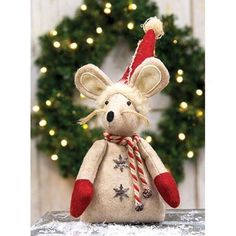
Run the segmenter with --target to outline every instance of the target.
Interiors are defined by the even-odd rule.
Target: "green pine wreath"
[[[158,55],[170,72],[170,83],[163,92],[171,98],[170,105],[163,111],[161,120],[158,124],[158,133],[146,130],[143,134],[161,157],[163,161],[179,183],[184,177],[183,164],[186,159],[194,160],[197,156],[200,148],[204,145],[204,51],[200,46],[198,40],[193,37],[191,28],[187,27],[181,28],[176,26],[174,15],[159,16],[158,8],[154,3],[144,0],[122,0],[118,1],[112,0],[108,2],[104,1],[85,0],[84,4],[80,6],[73,18],[66,17],[51,31],[40,37],[41,54],[36,61],[40,71],[37,95],[38,104],[33,106],[32,123],[32,137],[39,136],[36,146],[58,164],[60,172],[63,176],[76,176],[84,156],[94,141],[103,137],[101,128],[91,128],[87,125],[80,126],[75,122],[80,118],[86,116],[91,110],[87,107],[73,102],[76,91],[73,80],[76,70],[83,65],[90,63],[100,66],[108,53],[116,44],[120,37],[124,38],[128,43],[131,50],[135,49],[138,41],[143,35],[143,31],[140,26],[149,16],[156,16],[163,21],[165,36],[157,42]]]

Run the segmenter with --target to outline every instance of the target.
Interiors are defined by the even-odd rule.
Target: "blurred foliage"
[[[161,120],[158,124],[159,133],[152,131],[145,131],[143,135],[152,137],[151,144],[178,182],[184,178],[183,163],[187,158],[187,152],[192,151],[194,155],[192,161],[197,157],[199,148],[204,145],[204,51],[200,46],[198,40],[192,36],[192,30],[188,27],[179,28],[175,23],[175,17],[171,15],[160,16],[156,5],[150,1],[142,0],[131,1],[127,0],[110,0],[111,6],[111,14],[104,13],[106,1],[85,0],[86,10],[78,8],[73,18],[66,17],[51,31],[40,37],[41,54],[36,61],[39,68],[46,67],[47,71],[42,69],[38,81],[37,99],[40,110],[32,113],[32,137],[39,136],[37,148],[49,156],[57,154],[57,162],[60,172],[64,176],[76,176],[84,156],[94,141],[102,137],[102,130],[98,128],[88,128],[79,126],[76,122],[79,118],[86,116],[90,111],[88,107],[72,103],[76,92],[73,80],[76,69],[86,64],[90,63],[100,66],[109,51],[116,46],[118,39],[122,37],[128,42],[131,50],[135,50],[138,40],[143,37],[143,31],[140,25],[150,16],[156,16],[162,19],[164,24],[165,36],[157,42],[158,55],[170,72],[170,83],[163,92],[171,98],[171,103],[163,112]],[[188,104],[187,109],[181,109],[179,105],[183,101]],[[134,28],[130,30],[126,27],[129,22],[134,22]],[[185,140],[178,139],[179,133],[185,133]],[[62,139],[67,139],[67,145],[63,147],[60,143]],[[130,3],[136,4],[137,9],[130,10]],[[88,36],[94,40],[91,45],[86,42]],[[71,50],[70,45],[76,41],[77,48]],[[102,33],[98,34],[96,30],[97,26],[102,28]],[[48,123],[42,126],[38,125],[42,119]],[[201,96],[195,93],[199,89],[203,92]],[[179,81],[184,80],[180,83],[176,81],[177,76],[182,76]],[[56,131],[54,135],[49,135],[50,130]],[[61,46],[55,47],[55,42],[59,42]]]

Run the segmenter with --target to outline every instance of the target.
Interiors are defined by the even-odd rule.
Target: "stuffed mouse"
[[[139,42],[131,63],[127,68],[122,78],[118,83],[114,83],[97,67],[91,64],[86,65],[79,69],[75,76],[75,83],[78,90],[87,97],[95,100],[97,109],[86,117],[80,120],[81,125],[87,122],[98,113],[101,117],[102,121],[105,130],[103,139],[95,142],[85,156],[77,177],[72,194],[70,212],[73,217],[80,217],[81,221],[94,223],[105,222],[127,223],[130,222],[159,222],[164,220],[165,216],[165,202],[174,208],[178,207],[180,199],[176,183],[170,172],[166,169],[160,158],[146,140],[142,139],[136,132],[142,122],[148,123],[148,119],[146,115],[148,111],[147,99],[160,91],[166,87],[169,81],[169,74],[164,64],[158,59],[153,56],[155,48],[156,39],[159,39],[163,35],[162,22],[155,17],[151,17],[144,23],[143,27],[145,34],[144,38]]]

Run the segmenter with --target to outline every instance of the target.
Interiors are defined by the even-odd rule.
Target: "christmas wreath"
[[[170,73],[170,83],[163,92],[171,98],[170,106],[163,110],[161,119],[158,123],[158,133],[151,131],[145,131],[143,135],[152,145],[174,176],[177,182],[181,181],[184,177],[183,164],[186,159],[194,160],[197,156],[200,148],[204,145],[204,51],[197,39],[192,36],[192,31],[190,27],[177,27],[175,23],[175,17],[171,15],[159,16],[158,8],[154,3],[143,0],[130,1],[124,0],[118,1],[112,0],[108,2],[102,1],[87,0],[79,7],[73,18],[66,17],[51,31],[40,37],[41,54],[36,61],[40,71],[37,95],[38,103],[32,107],[32,137],[39,136],[37,140],[37,147],[52,159],[58,163],[60,172],[64,176],[76,176],[84,156],[94,141],[102,137],[102,130],[86,124],[80,127],[77,123],[78,119],[87,115],[90,111],[89,107],[74,102],[74,97],[76,93],[73,80],[75,71],[83,65],[90,63],[100,66],[107,54],[116,44],[119,36],[124,38],[129,45],[131,50],[135,49],[136,43],[144,32],[140,26],[148,16],[158,16],[163,22],[166,35],[158,42],[158,56],[167,67]],[[80,93],[80,99],[84,99],[84,95]]]

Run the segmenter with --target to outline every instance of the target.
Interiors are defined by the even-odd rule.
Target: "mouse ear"
[[[159,92],[165,88],[169,82],[169,73],[165,66],[159,59],[152,57],[145,59],[135,70],[130,80],[129,85],[131,87],[135,87],[143,94],[147,97],[150,97]]]
[[[112,82],[104,72],[97,67],[91,64],[88,64],[78,69],[75,75],[75,84],[77,89],[84,95],[92,99],[96,100],[102,93],[106,88],[107,86],[112,85]]]

